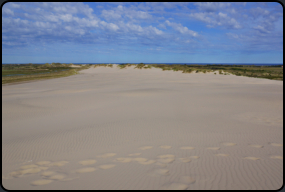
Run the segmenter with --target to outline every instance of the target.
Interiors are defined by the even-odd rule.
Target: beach
[[[2,186],[10,190],[19,189],[32,190],[77,189],[81,190],[90,189],[172,189],[205,190],[230,189],[273,190],[280,189],[283,184],[283,81],[272,80],[229,75],[194,73],[189,74],[178,71],[163,71],[157,68],[145,69],[134,69],[134,66],[121,69],[114,66],[90,68],[79,72],[80,74],[59,78],[8,85],[2,85]]]

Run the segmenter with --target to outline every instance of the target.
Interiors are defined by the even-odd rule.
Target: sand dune
[[[158,69],[136,69],[132,66],[121,70],[115,66],[90,68],[77,75],[55,79],[11,85],[2,85],[2,184],[7,189],[154,189],[265,189],[270,190],[279,189],[283,183],[283,82],[271,80],[228,75],[200,74],[186,74]]]

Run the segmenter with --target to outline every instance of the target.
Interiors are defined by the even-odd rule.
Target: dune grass
[[[123,69],[130,66],[135,66],[136,69],[145,69],[154,67],[156,68],[160,68],[164,71],[169,70],[178,71],[182,71],[182,73],[193,73],[191,72],[200,73],[205,73],[214,72],[214,74],[218,74],[215,72],[218,71],[220,75],[230,75],[230,74],[238,76],[242,76],[258,78],[262,78],[276,80],[282,80],[283,82],[283,67],[280,66],[282,65],[270,66],[266,66],[244,65],[189,65],[175,64],[171,65],[165,64],[145,64],[141,63],[139,64],[122,64],[117,66],[121,69]]]
[[[12,83],[16,83],[44,79],[48,79],[55,78],[64,77],[72,75],[77,74],[80,70],[87,69],[91,66],[90,64],[82,65],[78,65],[81,67],[77,68],[71,68],[72,64],[66,64],[56,63],[48,64],[48,63],[43,65],[41,64],[10,64],[2,65],[2,84]]]
[[[275,80],[282,80],[283,82],[283,67],[280,66],[282,65],[270,66],[266,66],[244,65],[186,65],[176,64],[172,65],[162,64],[151,64],[151,66],[157,68],[161,68],[163,71],[168,70],[178,71],[182,71],[182,73],[191,73],[195,71],[197,73],[201,73],[199,72],[205,73],[219,71],[219,74],[224,75],[228,75],[232,74],[238,76],[244,76],[258,78],[263,78]]]
[[[111,67],[112,69],[113,65],[114,64],[96,64],[92,66],[94,67],[94,68],[102,66],[105,67]]]
[[[283,80],[283,67],[279,66],[269,66],[229,65],[186,65],[176,64],[172,65],[162,64],[133,64],[128,63],[124,64],[116,65],[121,69],[132,66],[135,66],[135,69],[148,69],[153,67],[157,68],[161,68],[163,71],[168,70],[178,71],[182,71],[182,73],[203,73],[214,72],[215,75],[217,70],[220,75],[228,75],[232,74],[238,76],[244,76],[258,78],[263,78],[275,80]],[[109,67],[113,68],[113,64],[98,64],[94,65],[88,64],[82,64],[77,68],[72,68],[73,63],[68,64],[54,63],[47,63],[43,65],[41,64],[10,64],[2,65],[2,84],[13,83],[36,80],[45,79],[64,77],[76,74],[81,70],[90,68],[92,65],[95,68],[100,66]]]

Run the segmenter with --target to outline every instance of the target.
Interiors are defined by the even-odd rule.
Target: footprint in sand
[[[216,156],[230,156],[227,154],[216,154]]]
[[[148,165],[152,164],[156,162],[155,160],[150,160],[146,161],[142,161],[138,162],[139,164]]]
[[[94,160],[90,160],[92,159],[88,160],[84,160],[79,162],[79,164],[84,165],[91,165],[96,163],[98,161]]]
[[[145,150],[153,148],[153,146],[143,146],[145,147],[141,147],[138,149]]]
[[[40,168],[42,170],[47,170],[49,168],[47,167],[37,167]]]
[[[188,146],[183,146],[185,147],[180,147],[180,149],[186,150],[190,150],[194,149],[194,147]]]
[[[150,176],[155,176],[153,177],[161,176],[161,175],[165,176],[169,175],[169,170],[167,169],[156,169],[148,173]]]
[[[188,185],[180,183],[170,183],[172,184],[167,184],[161,187],[160,190],[184,190],[188,188]]]
[[[201,157],[197,156],[190,156],[189,158],[195,159],[199,159]]]
[[[191,162],[191,158],[179,158],[181,162],[186,163]]]
[[[48,178],[48,179],[53,180],[61,180],[65,178],[67,176],[60,174],[56,174],[58,175],[53,175]]]
[[[47,167],[43,167],[35,165],[24,165],[26,166],[22,166],[19,168],[23,170],[30,169],[34,169],[38,168],[42,170],[46,170],[49,168]]]
[[[259,160],[261,158],[253,157],[244,157],[244,159],[253,160]]]
[[[166,158],[164,159],[158,159],[157,161],[163,164],[167,164],[171,163],[176,159]]]
[[[269,158],[278,159],[283,159],[283,156],[272,156]]]
[[[20,169],[27,169],[34,168],[38,168],[38,165],[30,164],[32,165],[29,165],[21,166]]]
[[[148,160],[145,158],[133,158],[133,161],[142,162],[144,162]]]
[[[158,158],[160,159],[157,160],[159,163],[166,164],[172,163],[175,159],[175,156],[170,154],[165,154],[167,155],[159,155]]]
[[[57,166],[58,167],[63,166],[68,163],[70,162],[67,161],[60,161],[56,162],[53,162],[47,165],[50,166]]]
[[[262,145],[252,144],[248,146],[258,148],[263,148],[263,146]]]
[[[41,173],[42,176],[47,176],[45,177],[50,176],[56,173],[57,172],[50,171],[46,171]]]
[[[196,179],[192,177],[186,176],[181,176],[179,182],[188,184],[192,184],[196,182]]]
[[[142,154],[140,153],[134,153],[132,154],[127,155],[129,156],[138,156]]]
[[[116,153],[104,153],[106,154],[99,155],[96,157],[103,158],[107,158],[112,157],[116,155]]]
[[[76,179],[80,178],[79,177],[76,177],[72,178],[66,178],[59,181],[65,181],[63,182],[70,181]]]
[[[165,149],[170,149],[171,147],[172,146],[162,145],[164,146],[160,146],[160,148]]]
[[[50,180],[42,179],[43,180],[38,180],[31,182],[31,185],[37,186],[41,185],[45,185],[50,183],[54,180]]]
[[[209,147],[206,149],[213,150],[219,150],[221,148],[219,147]]]
[[[89,167],[85,168],[78,169],[74,172],[81,173],[93,172],[97,169],[93,167]]]
[[[277,147],[282,147],[283,145],[284,144],[274,143],[270,143],[270,145]]]
[[[102,165],[98,167],[101,169],[109,169],[114,167],[117,165],[111,164],[105,164],[107,165]]]
[[[115,162],[116,161],[124,163],[127,163],[132,161],[134,159],[132,158],[116,158]]]
[[[43,170],[37,167],[31,168],[28,167],[25,169],[24,170],[22,166],[22,170],[16,171],[10,173],[10,176],[16,177],[20,177],[26,174],[34,174],[39,172]]]
[[[175,155],[169,154],[165,154],[167,155],[160,155],[156,157],[161,158],[163,159],[164,158],[175,158]]]
[[[229,146],[235,146],[237,144],[235,143],[226,142],[221,144],[224,144],[222,145]]]

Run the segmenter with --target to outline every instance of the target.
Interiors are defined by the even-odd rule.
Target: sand
[[[263,189],[272,190],[279,189],[283,183],[283,81],[252,78],[232,75],[196,74],[186,74],[158,69],[136,69],[132,67],[121,69],[114,67],[99,67],[82,70],[79,74],[67,77],[10,85],[2,85],[2,185],[7,189],[51,189],[189,189]]]

